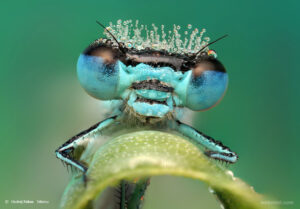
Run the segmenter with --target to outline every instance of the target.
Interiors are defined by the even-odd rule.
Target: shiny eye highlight
[[[188,86],[187,91],[186,103],[187,107],[193,110],[198,111],[207,109],[215,105],[221,99],[225,92],[227,87],[228,81],[228,76],[224,67],[219,61],[212,56],[207,56],[199,59],[196,64],[194,68],[192,69],[192,73],[190,81]]]
[[[86,90],[88,94],[98,99],[105,100],[115,99],[117,97],[116,92],[117,87],[119,79],[118,60],[120,56],[118,50],[113,48],[107,44],[96,42],[89,46],[80,56],[78,60],[77,67],[77,72],[78,78],[82,87]]]

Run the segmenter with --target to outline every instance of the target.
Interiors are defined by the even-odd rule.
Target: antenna
[[[202,51],[207,47],[210,45],[211,45],[224,38],[228,36],[227,34],[209,43],[203,47],[196,53],[195,52],[195,57]]]
[[[103,24],[96,20],[97,25],[98,24],[108,32],[117,43],[118,44],[121,51],[125,54],[126,52],[122,46],[117,40],[115,37]]]

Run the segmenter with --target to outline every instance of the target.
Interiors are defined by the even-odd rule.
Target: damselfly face
[[[100,100],[118,100],[111,116],[71,138],[56,150],[56,156],[64,162],[77,168],[83,172],[83,179],[86,184],[88,168],[84,159],[90,158],[98,148],[98,143],[105,138],[112,138],[122,135],[126,131],[132,132],[138,129],[152,129],[166,132],[173,131],[185,136],[195,144],[204,146],[206,155],[211,158],[220,160],[229,163],[235,163],[239,156],[220,142],[208,136],[181,122],[176,114],[177,110],[184,107],[197,111],[205,110],[213,106],[221,99],[227,88],[228,77],[224,67],[216,58],[216,54],[213,50],[209,50],[208,46],[225,36],[209,43],[209,37],[203,37],[204,28],[201,32],[197,29],[192,30],[189,24],[185,36],[181,36],[178,31],[180,27],[175,25],[172,31],[164,32],[164,25],[161,26],[161,35],[158,34],[158,28],[153,24],[151,29],[144,25],[139,25],[137,20],[134,28],[131,20],[123,21],[119,20],[115,26],[110,22],[110,27],[106,28],[100,23],[105,29],[107,39],[99,39],[94,42],[80,55],[77,66],[77,72],[79,80],[84,89],[92,96]],[[78,147],[83,148],[83,153],[80,158],[74,153]],[[132,116],[140,121],[132,120]]]
[[[215,105],[222,97],[227,87],[228,77],[224,67],[216,58],[213,50],[205,51],[199,54],[185,53],[172,53],[165,50],[159,50],[151,48],[147,48],[139,50],[134,48],[129,48],[123,43],[116,44],[113,39],[99,39],[94,42],[80,55],[77,66],[78,77],[83,88],[92,96],[101,100],[123,100],[126,106],[132,111],[138,115],[142,116],[163,118],[169,114],[173,114],[176,107],[186,107],[194,111],[205,110]]]

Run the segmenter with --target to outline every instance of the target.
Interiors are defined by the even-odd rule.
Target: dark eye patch
[[[200,56],[196,61],[196,62],[193,68],[193,75],[196,77],[200,76],[204,71],[209,70],[221,72],[226,72],[226,70],[222,63],[215,58],[211,56]]]
[[[104,42],[102,41],[97,40],[94,42],[84,50],[83,54],[85,55],[96,56],[103,58],[105,63],[108,64],[114,64],[118,59],[122,59],[124,57],[123,55],[118,48],[119,47],[114,47],[111,41],[108,41],[110,40]]]

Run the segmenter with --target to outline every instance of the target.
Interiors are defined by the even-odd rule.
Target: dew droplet
[[[118,44],[107,31],[111,32],[118,42],[122,42],[127,48],[133,48],[138,50],[142,50],[146,48],[152,48],[158,50],[165,50],[172,53],[174,52],[179,54],[186,53],[192,53],[198,51],[201,47],[204,42],[209,42],[209,39],[206,37],[203,41],[202,39],[203,33],[206,31],[203,28],[199,34],[197,28],[192,31],[188,31],[192,29],[192,25],[190,24],[187,25],[187,30],[182,32],[178,31],[182,28],[178,25],[173,25],[173,30],[165,31],[165,25],[158,27],[153,24],[149,28],[147,25],[139,24],[138,20],[134,21],[130,20],[118,20],[116,26],[110,22],[108,28],[103,32],[107,39],[98,39],[101,42],[109,40],[113,45],[117,46]]]
[[[231,180],[234,180],[235,182],[236,178],[234,176],[233,172],[231,170],[227,170],[226,173],[228,175],[233,179]]]
[[[208,50],[207,53],[208,56],[214,56],[212,57],[217,58],[217,53],[213,50]]]
[[[208,187],[208,191],[212,194],[215,194],[215,191],[210,187]]]

